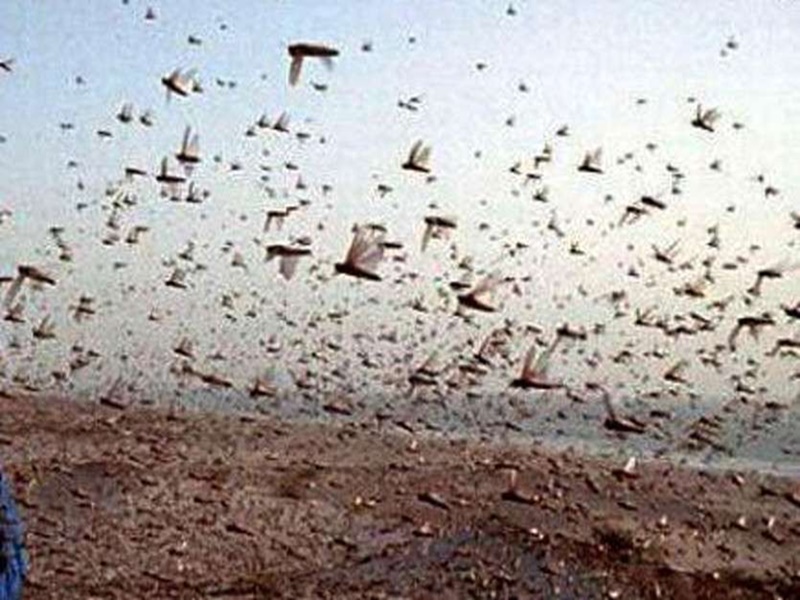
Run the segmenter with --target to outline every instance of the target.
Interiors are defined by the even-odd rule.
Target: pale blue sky
[[[60,1],[56,2],[9,2],[0,7],[0,33],[3,55],[17,57],[16,73],[0,80],[0,130],[10,139],[0,158],[6,177],[0,191],[5,195],[20,189],[57,192],[63,173],[59,159],[82,157],[106,177],[120,162],[119,141],[125,145],[123,156],[155,157],[174,145],[186,122],[197,128],[208,151],[227,150],[233,157],[238,134],[264,110],[270,115],[289,107],[293,115],[315,119],[337,143],[337,155],[358,160],[375,157],[365,168],[380,169],[419,133],[436,143],[436,158],[460,167],[475,147],[496,149],[495,154],[543,139],[557,123],[568,122],[587,136],[622,127],[631,111],[630,100],[642,94],[653,101],[650,111],[669,112],[689,93],[714,104],[738,95],[729,111],[756,125],[760,135],[777,142],[794,130],[792,111],[800,97],[794,76],[800,66],[793,42],[800,25],[797,4],[778,1],[720,2],[705,10],[687,2],[577,2],[515,3],[518,15],[505,16],[506,2],[156,2],[157,21],[144,21],[145,2]],[[287,87],[285,44],[298,39],[322,40],[340,47],[343,53],[332,75],[316,65],[306,71],[303,89]],[[146,135],[105,144],[92,134],[97,128],[116,128],[113,116],[123,100],[154,109],[160,126]],[[165,106],[159,78],[176,66],[197,67],[206,85],[206,96]],[[394,107],[400,95],[424,94],[426,108],[412,118]],[[724,61],[717,54],[729,35],[736,35],[743,48]],[[240,86],[231,92],[212,85],[215,77],[235,79]],[[307,88],[311,79],[328,82],[332,89],[324,96]],[[76,122],[76,132],[63,136],[56,124],[68,120]],[[502,124],[510,114],[518,115],[515,130],[503,130]],[[376,51],[366,55],[358,50],[363,41],[372,40]],[[185,43],[190,32],[205,40],[200,48]],[[514,93],[520,79],[529,83],[530,94]],[[478,75],[472,66],[482,60],[490,67]],[[85,88],[73,84],[77,74],[87,79]],[[405,41],[411,34],[419,40],[413,47]],[[354,184],[365,179],[353,173]],[[41,188],[45,180],[56,189]]]

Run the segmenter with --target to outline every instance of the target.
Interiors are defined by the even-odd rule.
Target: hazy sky
[[[0,59],[14,57],[13,73],[0,72],[0,166],[0,204],[14,213],[0,228],[0,275],[12,271],[17,261],[39,264],[57,274],[59,289],[28,298],[29,325],[52,312],[64,335],[55,351],[25,351],[50,366],[63,360],[73,341],[104,348],[105,356],[144,353],[161,368],[181,334],[250,358],[231,367],[243,381],[261,368],[253,343],[271,332],[287,333],[272,311],[306,315],[344,305],[364,311],[345,331],[396,326],[411,336],[417,316],[396,307],[421,295],[431,302],[457,272],[444,243],[425,255],[418,253],[422,217],[433,210],[458,216],[457,252],[474,256],[479,269],[494,261],[506,276],[531,276],[522,298],[508,297],[506,312],[452,337],[454,348],[483,335],[507,317],[552,328],[565,320],[589,326],[607,317],[596,298],[615,289],[628,288],[635,305],[685,310],[671,289],[701,272],[668,273],[652,261],[651,242],[663,246],[680,239],[682,260],[706,257],[707,228],[720,222],[725,245],[718,262],[748,255],[751,243],[765,247],[741,273],[721,272],[710,301],[751,284],[755,268],[792,260],[790,211],[797,191],[792,167],[800,161],[800,94],[799,3],[784,0],[716,2],[706,8],[690,2],[512,2],[516,15],[507,15],[507,1],[303,2],[288,1],[158,2],[65,1],[0,3]],[[119,182],[127,165],[155,171],[162,157],[177,152],[186,125],[199,133],[203,160],[193,179],[212,194],[201,207],[167,201],[152,180],[126,186],[140,203],[120,216],[123,237],[134,224],[150,226],[139,247],[102,245],[110,212],[106,188]],[[309,268],[327,274],[348,248],[352,224],[380,220],[408,247],[408,261],[385,266],[386,273],[421,272],[422,280],[396,294],[390,284],[371,288],[339,280],[309,287]],[[313,203],[278,236],[312,235],[315,253],[292,282],[279,281],[275,265],[263,265],[263,213],[302,196]],[[545,171],[552,198],[548,206],[529,199],[537,184],[524,185],[507,171],[517,160],[529,161],[547,142],[554,146],[554,160]],[[288,42],[323,41],[342,51],[330,72],[318,61],[306,61],[299,86],[288,87]],[[190,276],[192,290],[178,298],[162,284],[189,238],[198,244],[197,259],[209,268]],[[671,201],[671,212],[624,230],[607,230],[640,195],[660,193]],[[167,102],[160,79],[176,67],[196,68],[205,92]],[[418,137],[432,145],[433,183],[399,169],[411,145]],[[307,141],[262,131],[253,139],[243,134],[263,113],[273,120],[284,110],[291,115],[291,130],[311,133]],[[695,109],[688,96],[723,112],[718,132],[711,136],[688,125]],[[585,151],[603,145],[607,173],[601,179],[577,175],[575,168]],[[76,325],[67,310],[82,292],[97,297],[98,317]],[[154,127],[120,123],[114,117],[124,102],[154,113]],[[65,239],[76,250],[74,263],[62,263],[46,229],[63,225]],[[762,309],[774,311],[799,286],[789,278],[774,284]],[[687,175],[682,195],[670,199],[667,163],[678,165]],[[236,294],[237,323],[220,316],[217,306],[223,293]],[[220,253],[227,241],[248,260],[249,273],[230,268],[230,253]],[[752,177],[761,172],[781,190],[780,197],[767,200]],[[146,318],[152,308],[175,311],[156,331]],[[562,241],[543,229],[554,211],[567,236]],[[30,333],[0,324],[0,343],[18,334],[28,348]],[[440,339],[414,346],[413,363],[445,342]],[[508,258],[502,242],[529,244],[525,256]],[[454,326],[448,317],[430,317],[418,331]],[[635,333],[620,331],[602,350],[618,349]],[[680,344],[668,349],[672,358],[690,357],[697,348]],[[285,169],[287,161],[298,165],[309,190],[296,191],[297,172]],[[423,100],[414,114],[396,105],[413,95]],[[567,251],[571,241],[584,245],[588,256],[578,259]],[[559,308],[559,298],[576,296],[580,284],[589,294]],[[133,331],[124,341],[106,332],[119,325]],[[264,174],[280,197],[270,200],[261,187]],[[643,277],[633,282],[625,271],[639,260]],[[240,316],[251,304],[264,308],[256,320]],[[385,200],[376,196],[379,181],[395,188]],[[392,298],[392,305],[368,305],[370,297]],[[571,137],[554,136],[561,124],[570,124]],[[721,159],[722,174],[707,169],[712,160]],[[731,37],[739,47],[719,55]],[[323,198],[320,185],[332,184],[334,192]],[[155,21],[144,20],[148,5],[156,11]],[[190,33],[202,39],[200,47],[186,42]],[[665,343],[642,335],[646,347]],[[111,140],[98,137],[99,129],[113,132]],[[627,151],[635,158],[614,167]],[[128,267],[113,271],[112,262],[124,261]]]
[[[337,145],[325,158],[361,165],[338,175],[354,186],[365,184],[362,172],[387,171],[418,134],[435,143],[437,163],[444,174],[470,162],[472,149],[483,148],[487,161],[536,147],[565,121],[589,144],[602,142],[606,134],[622,135],[634,128],[640,136],[641,123],[630,123],[631,100],[642,95],[652,100],[645,114],[653,125],[680,109],[688,94],[752,124],[770,152],[789,152],[796,125],[798,51],[793,50],[800,14],[796,3],[783,1],[718,2],[706,11],[686,2],[545,2],[513,4],[518,15],[507,17],[505,2],[186,2],[140,3],[64,1],[55,3],[7,2],[0,9],[3,55],[17,58],[16,73],[2,79],[0,130],[10,139],[1,158],[6,176],[0,192],[13,198],[23,189],[47,193],[48,204],[63,190],[64,161],[75,156],[98,176],[116,172],[121,160],[139,158],[149,164],[175,146],[186,123],[199,130],[207,153],[221,151],[233,158],[244,158],[244,141],[238,134],[263,111],[270,116],[288,108],[296,120],[308,118]],[[304,39],[329,42],[343,51],[332,74],[313,64],[296,90],[287,87],[286,43]],[[204,96],[166,105],[160,78],[177,66],[196,67],[207,88]],[[113,116],[124,100],[155,111],[158,127],[145,133],[115,128]],[[396,109],[397,98],[423,94],[425,108],[413,116]],[[722,61],[718,52],[732,34],[741,43],[741,49]],[[92,135],[97,128],[118,130],[121,137],[108,144]],[[216,77],[238,81],[236,90],[222,90],[212,83]],[[316,80],[331,85],[326,94],[315,93],[307,83]],[[75,121],[76,131],[64,136],[57,126],[60,121]],[[185,43],[190,32],[204,39],[199,48]],[[366,55],[358,49],[365,40],[373,41],[374,52]],[[151,4],[159,17],[150,23],[142,18]],[[520,80],[529,84],[529,94],[514,93]],[[509,115],[517,115],[515,128],[501,127]],[[489,65],[480,75],[473,67],[480,60]],[[88,82],[83,87],[73,84],[79,74]]]

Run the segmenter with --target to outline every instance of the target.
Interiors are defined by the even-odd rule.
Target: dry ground
[[[347,422],[337,425],[287,423],[263,416],[251,417],[133,408],[123,410],[56,399],[16,396],[0,398],[0,459],[16,490],[27,524],[31,567],[27,598],[511,598],[565,598],[800,598],[800,483],[757,474],[703,473],[660,462],[637,465],[631,473],[600,459],[525,447],[419,437],[392,426]],[[509,483],[512,469],[520,473],[513,491]]]

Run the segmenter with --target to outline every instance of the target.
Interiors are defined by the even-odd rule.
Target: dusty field
[[[172,413],[150,409],[119,410],[52,399],[0,397],[0,459],[15,488],[27,522],[31,569],[28,598],[501,598],[800,598],[800,483],[754,474],[712,474],[683,470],[666,463],[640,464],[627,473],[620,464],[527,448],[421,438],[388,423],[333,426],[291,424],[268,418]],[[519,471],[516,486],[510,487],[511,469]]]

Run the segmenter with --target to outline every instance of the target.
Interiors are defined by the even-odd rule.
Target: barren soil
[[[800,598],[800,483],[755,473],[707,473],[660,462],[638,464],[626,473],[624,464],[534,448],[417,436],[385,422],[332,425],[286,422],[263,416],[206,414],[138,408],[122,410],[52,398],[0,397],[0,460],[14,487],[25,518],[31,565],[26,598],[552,598]],[[512,470],[518,473],[515,486],[510,485]]]

